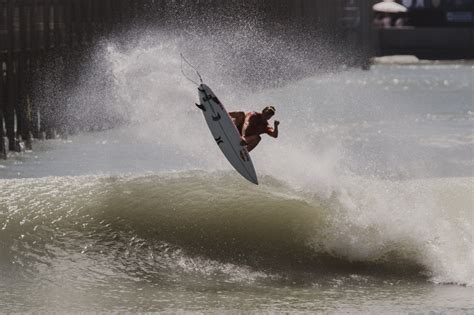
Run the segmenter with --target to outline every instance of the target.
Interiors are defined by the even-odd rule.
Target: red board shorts
[[[254,143],[257,142],[257,143],[261,140],[261,136],[259,135],[251,135],[253,136],[248,136],[242,137],[247,143],[248,144]]]

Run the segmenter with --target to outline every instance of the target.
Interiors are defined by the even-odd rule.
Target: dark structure
[[[74,83],[97,41],[112,35],[118,37],[132,27],[141,25],[174,28],[194,27],[204,20],[212,20],[214,24],[225,23],[230,19],[237,23],[253,14],[274,34],[290,39],[301,36],[306,49],[311,52],[311,45],[318,46],[317,40],[331,46],[332,52],[341,54],[345,63],[368,69],[370,58],[375,55],[400,54],[413,54],[421,58],[439,59],[446,58],[474,58],[474,0],[396,0],[409,9],[404,16],[407,25],[396,25],[386,28],[374,28],[372,7],[378,0],[182,0],[0,0],[0,156],[6,157],[8,150],[20,150],[31,147],[32,138],[55,138],[58,134],[65,135],[71,132],[72,120],[79,120],[67,113],[68,98],[63,91]],[[34,82],[57,82],[46,91],[41,91],[44,102],[40,103],[34,97]]]
[[[339,0],[335,1],[311,0],[267,0],[263,2],[262,14],[268,16],[271,22],[284,23],[290,25],[292,29],[298,32],[302,31],[311,35],[313,39],[319,37],[323,37],[326,42],[332,44],[340,50],[345,52],[345,58],[352,66],[360,66],[364,68],[368,68],[370,59],[373,55],[373,50],[371,42],[371,24],[372,16],[371,7],[374,1],[372,0]]]
[[[276,30],[291,37],[306,34],[307,38],[321,38],[335,47],[335,51],[345,51],[350,65],[368,68],[370,57],[374,56],[371,7],[375,0],[258,0],[254,1],[244,0],[0,0],[0,156],[7,157],[7,150],[20,150],[31,147],[32,138],[55,138],[58,134],[66,135],[70,132],[71,120],[65,108],[68,101],[62,90],[73,84],[91,50],[100,39],[114,34],[118,36],[132,25],[142,23],[147,25],[185,27],[189,20],[202,20],[203,16],[217,18],[232,18],[233,12],[238,15],[255,14],[272,30]],[[48,76],[56,76],[55,85],[42,95],[43,103],[39,103],[34,97],[34,82],[48,82]],[[379,43],[383,43],[385,36],[379,35]]]
[[[57,128],[68,123],[63,121],[59,125],[58,120],[67,119],[61,116],[60,103],[48,102],[48,106],[41,106],[32,102],[32,80],[41,80],[46,71],[47,61],[56,58],[70,71],[74,71],[74,65],[80,64],[80,58],[100,37],[120,28],[124,24],[139,15],[140,0],[0,0],[0,67],[1,71],[0,82],[0,155],[6,156],[8,150],[22,150],[25,144],[22,140],[26,140],[26,148],[31,147],[32,137],[42,138],[47,137],[52,138],[56,136]],[[65,75],[61,82],[66,85],[72,76]],[[53,94],[50,98],[59,101]]]
[[[32,138],[55,138],[58,134],[67,135],[69,118],[63,108],[67,101],[61,92],[74,78],[79,69],[82,60],[86,59],[89,51],[99,39],[114,33],[119,33],[129,27],[131,23],[178,24],[191,19],[202,19],[202,15],[218,17],[222,13],[235,11],[244,16],[250,8],[270,25],[277,28],[283,25],[288,29],[292,28],[309,32],[322,32],[326,30],[339,36],[336,41],[344,40],[350,49],[357,50],[355,62],[367,67],[370,55],[370,35],[369,28],[370,0],[317,1],[313,0],[265,0],[255,1],[233,0],[34,0],[0,0],[0,154],[6,158],[8,150],[20,151],[26,147],[31,149]],[[45,76],[51,75],[52,71],[58,77],[55,81],[58,85],[53,87],[48,95],[42,95],[47,100],[44,104],[38,104],[32,97],[33,82],[47,81]],[[52,64],[50,60],[54,60],[55,69],[50,72],[47,66]]]
[[[373,37],[376,56],[386,55],[407,54],[414,55],[422,59],[474,59],[474,0],[396,0],[407,8],[407,13],[392,14],[392,25],[388,27],[375,28]],[[404,21],[400,25],[396,25],[395,20]]]

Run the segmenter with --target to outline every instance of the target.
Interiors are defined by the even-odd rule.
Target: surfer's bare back
[[[261,140],[261,136],[260,135],[265,133],[274,138],[278,138],[278,131],[279,121],[275,120],[273,129],[270,125],[268,121],[273,117],[276,111],[274,106],[268,106],[263,109],[261,113],[255,112],[228,112],[242,137],[242,145],[246,145],[249,152],[255,148]]]

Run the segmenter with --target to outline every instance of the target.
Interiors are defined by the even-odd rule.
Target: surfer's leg
[[[256,136],[251,136],[245,137],[245,139],[247,143],[247,149],[249,152],[253,150],[258,144],[261,141],[261,137],[258,135],[254,135]]]
[[[245,119],[245,113],[243,112],[230,112],[229,114],[233,121],[239,131],[240,134],[242,134],[242,129]]]

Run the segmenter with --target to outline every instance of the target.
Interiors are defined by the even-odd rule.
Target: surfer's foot
[[[241,139],[240,145],[243,146],[245,146],[249,144],[243,139]]]

